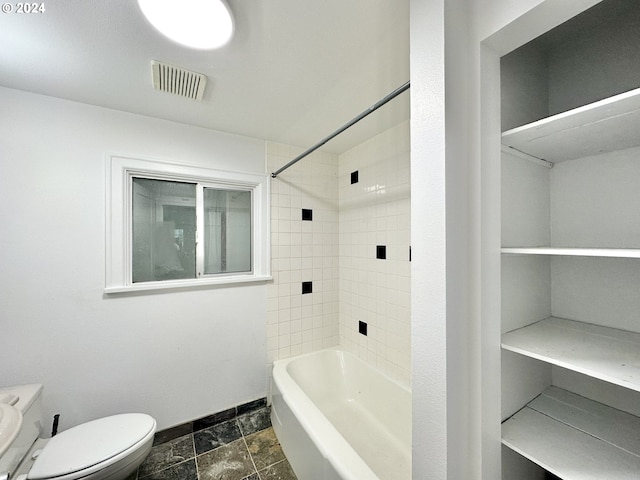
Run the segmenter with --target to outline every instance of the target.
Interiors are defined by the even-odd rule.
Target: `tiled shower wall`
[[[410,145],[409,122],[404,122],[340,155],[339,160],[339,284],[340,342],[342,346],[406,386],[410,384],[411,362],[410,288]]]
[[[268,288],[268,362],[339,344],[405,385],[410,383],[410,281],[409,246],[410,233],[409,140],[409,123],[405,122],[338,156],[318,151],[283,172],[271,182],[272,218],[272,270],[275,280]],[[267,144],[267,164],[270,172],[279,168],[300,153],[301,149],[279,144]]]
[[[339,345],[338,308],[338,210],[337,155],[317,151],[271,180],[272,273],[275,279],[268,287],[267,326],[267,340],[268,362],[332,346]],[[301,149],[280,144],[268,143],[267,148],[267,165],[269,172],[273,172],[301,153]]]

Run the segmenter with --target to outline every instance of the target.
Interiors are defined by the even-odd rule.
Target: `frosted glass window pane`
[[[174,279],[195,278],[196,252],[196,184],[140,178],[134,178],[133,183],[132,232],[133,236],[132,263],[133,283]]]
[[[204,268],[205,274],[213,274],[227,272],[251,272],[251,191],[227,190],[204,188],[204,227],[205,249]]]

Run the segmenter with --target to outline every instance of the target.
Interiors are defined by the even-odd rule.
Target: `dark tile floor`
[[[269,407],[264,407],[200,429],[194,428],[194,432],[154,445],[149,455],[136,474],[131,476],[128,480],[297,480],[283,452],[271,426]]]

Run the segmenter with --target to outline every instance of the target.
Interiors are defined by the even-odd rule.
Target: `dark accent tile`
[[[241,480],[256,472],[243,439],[234,442],[198,456],[197,460],[199,480]]]
[[[162,470],[190,459],[194,458],[195,454],[194,449],[193,438],[190,434],[153,447],[151,451],[139,469],[138,474],[139,478]]]
[[[368,326],[366,322],[359,321],[359,333],[366,336],[368,335],[367,332],[367,328]]]
[[[199,480],[196,465],[195,458],[187,461],[170,467],[145,477],[145,480]],[[138,477],[142,480],[142,475]]]
[[[298,480],[291,466],[287,460],[282,461],[264,469],[259,471],[259,473],[261,480]]]
[[[154,445],[158,445],[192,433],[193,431],[193,422],[188,422],[183,424],[182,424],[157,432],[154,437]]]
[[[284,454],[278,440],[275,435],[273,428],[268,428],[245,437],[249,452],[257,469],[260,470],[281,461],[285,459]]]
[[[196,454],[199,455],[206,452],[227,444],[231,443],[239,439],[242,435],[236,421],[234,420],[230,420],[194,433],[194,441]]]
[[[271,427],[270,412],[270,408],[266,406],[266,408],[242,415],[237,417],[238,424],[244,436],[246,436],[265,429]]]
[[[376,245],[376,258],[379,259],[386,259],[386,246],[382,245],[378,245],[377,247]]]
[[[357,171],[355,171],[351,173],[351,184],[353,184],[358,183],[359,179],[359,172]]]
[[[310,281],[306,281],[308,282],[302,282],[302,294],[305,294],[312,293],[312,282]]]
[[[268,398],[265,397],[237,406],[237,416],[242,415],[249,412],[263,408],[267,407],[267,399]]]
[[[195,432],[232,419],[236,416],[236,407],[220,412],[198,419],[193,422],[193,431]]]
[[[302,220],[305,221],[312,221],[313,219],[313,213],[312,209],[302,209]]]

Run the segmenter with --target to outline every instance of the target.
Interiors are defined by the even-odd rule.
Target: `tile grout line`
[[[152,472],[144,476],[140,477],[138,472],[136,472],[136,479],[139,480],[143,480],[153,475],[164,471],[186,463],[193,459],[189,458],[173,464],[172,464],[168,466]],[[193,457],[194,461],[196,457]]]
[[[198,454],[195,445],[195,431],[190,434],[191,441],[191,445],[193,450],[194,457],[195,470],[196,476],[196,480],[200,480],[200,475],[198,465]]]
[[[242,437],[244,443],[255,471],[256,475],[258,476],[258,480],[261,480],[261,476],[258,470],[250,450],[249,449],[248,444],[246,440],[245,434],[238,421],[238,427],[240,430]]]

